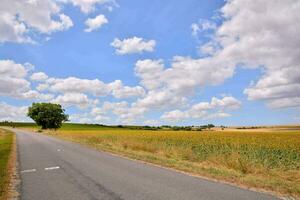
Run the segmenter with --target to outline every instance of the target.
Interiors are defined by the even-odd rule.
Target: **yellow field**
[[[296,130],[292,131],[258,131],[204,131],[200,132],[182,131],[158,131],[136,130],[82,130],[78,131],[70,130],[61,130],[50,134],[53,134],[58,137],[87,145],[97,149],[120,154],[132,158],[146,161],[173,168],[198,175],[226,181],[245,186],[267,189],[280,194],[285,194],[296,197],[300,197],[300,131]]]

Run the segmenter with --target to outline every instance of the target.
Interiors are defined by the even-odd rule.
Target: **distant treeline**
[[[250,127],[238,127],[235,129],[256,129],[267,128],[265,127],[261,126],[263,127],[257,126],[254,126]]]
[[[87,124],[69,123],[65,123],[62,125],[62,129],[73,130],[82,130],[86,129],[90,130],[97,129],[121,129],[142,130],[161,130],[190,131],[199,131],[212,128],[216,126],[212,124],[211,124],[196,126],[172,126],[168,125],[156,126],[145,126],[125,125],[114,125],[94,124]],[[34,123],[30,122],[18,122],[2,121],[4,122],[0,122],[0,126],[20,127],[37,128],[39,127]],[[223,126],[221,126],[221,128],[226,128]]]

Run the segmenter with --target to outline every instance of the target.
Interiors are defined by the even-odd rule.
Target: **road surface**
[[[273,200],[278,199],[266,194],[255,192],[224,184],[206,180],[190,176],[170,170],[108,154],[84,147],[78,144],[64,141],[51,137],[25,131],[15,129],[11,129],[16,133],[17,137],[19,160],[19,167],[21,178],[20,192],[21,196],[21,200],[257,200]]]

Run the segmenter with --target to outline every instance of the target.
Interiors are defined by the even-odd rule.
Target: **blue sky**
[[[105,1],[101,0],[88,1],[82,0],[37,0],[33,1],[3,0],[0,18],[0,86],[0,120],[28,121],[26,114],[27,107],[33,102],[51,102],[63,104],[72,122],[113,124],[137,124],[158,125],[162,124],[183,125],[194,125],[210,123],[228,125],[254,125],[293,124],[299,122],[300,91],[299,50],[295,44],[299,44],[300,38],[296,33],[300,28],[297,24],[300,7],[298,1],[282,2],[246,1],[239,0],[223,1],[208,1],[190,0],[186,1],[134,0]]]

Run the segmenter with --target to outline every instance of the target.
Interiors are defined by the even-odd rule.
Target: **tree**
[[[208,129],[210,129],[216,126],[212,125],[214,124],[209,124],[207,125]]]
[[[68,121],[68,116],[63,112],[65,111],[62,107],[62,106],[58,104],[46,103],[33,103],[31,107],[29,107],[27,115],[36,122],[37,125],[42,127],[42,129],[56,129],[61,127],[62,123],[63,122]]]

